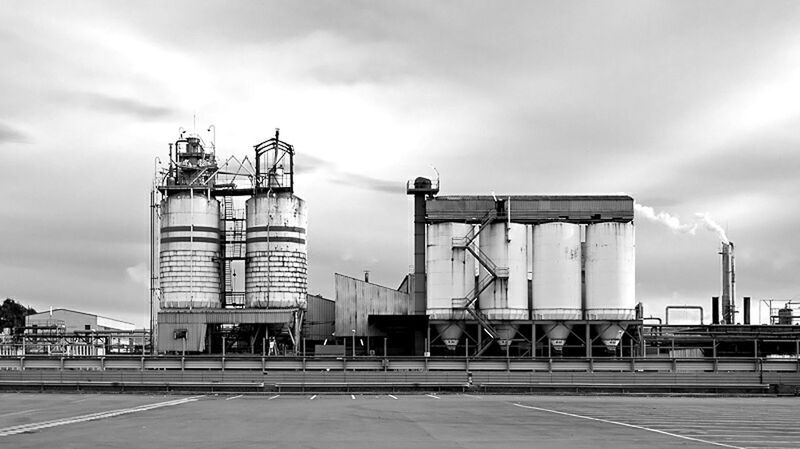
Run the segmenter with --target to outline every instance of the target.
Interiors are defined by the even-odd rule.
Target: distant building
[[[77,331],[131,331],[137,329],[134,324],[93,314],[63,308],[59,308],[26,316],[25,325],[29,327],[51,328],[56,327],[63,330],[67,333],[71,333]]]

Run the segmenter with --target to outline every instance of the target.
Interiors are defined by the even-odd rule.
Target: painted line
[[[275,395],[273,396],[268,398],[268,400],[272,400],[277,398],[281,395]]]
[[[243,395],[241,394],[236,396],[230,397],[229,397],[225,399],[226,401],[231,400],[237,399],[243,397]]]
[[[570,413],[554,410],[531,406],[528,406],[517,403],[513,403],[514,406],[561,415],[611,424],[647,431],[686,440],[735,449],[747,449],[743,447],[731,445],[682,435],[646,427],[620,422]]]
[[[426,396],[436,399],[440,399],[439,397],[432,394],[426,394]]]
[[[43,410],[42,408],[38,408],[36,409],[25,410],[19,411],[6,413],[0,414],[0,417],[11,416],[29,413],[41,410]]]
[[[91,421],[123,415],[183,404],[196,401],[203,396],[195,396],[187,398],[150,404],[129,408],[96,413],[36,423],[32,423],[4,428],[0,430],[0,437],[35,431],[48,428],[65,425]]]
[[[351,395],[351,399],[355,400],[356,399],[354,395],[352,393]]]
[[[393,399],[396,400],[398,399],[396,396],[390,394],[387,396]]]
[[[310,400],[314,400],[317,396],[318,395],[313,395],[308,399]]]

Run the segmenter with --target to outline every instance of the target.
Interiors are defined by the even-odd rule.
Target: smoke
[[[723,243],[727,244],[730,243],[724,230],[721,226],[711,219],[708,213],[696,213],[695,216],[705,228],[713,232],[717,233],[718,236]]]
[[[634,205],[634,210],[646,218],[652,221],[663,224],[677,233],[682,233],[694,235],[698,226],[698,223],[681,223],[679,218],[662,211],[657,213],[655,211],[652,207],[646,206],[636,203]]]
[[[723,228],[712,219],[708,213],[696,213],[694,221],[690,223],[682,223],[679,218],[668,213],[661,211],[657,213],[652,207],[642,205],[635,202],[634,207],[635,211],[645,218],[652,221],[663,224],[675,232],[684,234],[695,235],[697,228],[701,226],[710,231],[716,233],[720,240],[724,243],[730,243]]]

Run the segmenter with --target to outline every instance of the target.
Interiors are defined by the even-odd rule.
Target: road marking
[[[314,400],[317,396],[318,395],[312,395],[310,398],[310,400]]]
[[[440,399],[439,397],[432,394],[426,394],[426,396],[436,399]]]
[[[236,396],[230,397],[229,397],[225,399],[226,401],[235,399],[243,397],[243,395],[241,394]]]
[[[351,394],[351,399],[355,400],[356,399],[354,395]]]
[[[272,400],[279,397],[281,395],[275,395],[273,396],[268,398],[268,400]]]
[[[656,433],[692,441],[724,447],[736,449],[747,449],[743,447],[731,445],[677,434],[656,429],[615,421],[575,414],[554,410],[531,406],[528,406],[517,403],[513,403],[514,406],[529,409],[578,418],[607,423]]]
[[[15,426],[0,429],[0,437],[35,431],[47,428],[108,418],[160,408],[165,407],[179,405],[195,401],[204,396],[195,396],[176,400],[168,401],[144,405],[130,408],[114,410],[54,420]]]
[[[43,410],[42,408],[38,408],[36,409],[24,410],[20,411],[12,412],[1,414],[0,413],[0,417],[10,416],[29,413],[41,410]]]
[[[395,396],[390,394],[388,396],[393,399],[395,400],[399,399]]]

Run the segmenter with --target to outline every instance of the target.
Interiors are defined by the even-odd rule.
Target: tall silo
[[[467,294],[472,290],[475,283],[474,276],[475,259],[466,249],[453,249],[453,238],[463,238],[471,230],[472,225],[457,223],[436,223],[427,226],[426,276],[427,282],[427,299],[426,312],[430,319],[435,321],[446,320],[448,323],[437,323],[435,327],[448,349],[455,350],[463,331],[457,322],[466,319],[464,310],[453,310],[453,299],[465,299]]]
[[[246,307],[261,308],[304,308],[306,303],[307,285],[307,247],[306,240],[307,218],[305,201],[286,191],[257,194],[246,201],[246,230],[245,299]]]
[[[479,236],[479,246],[482,253],[487,257],[499,268],[508,271],[497,278],[494,283],[480,294],[479,301],[479,307],[482,313],[491,321],[497,332],[501,345],[507,345],[516,333],[518,326],[512,320],[527,320],[529,316],[527,288],[527,249],[526,226],[521,224],[498,222],[486,226]],[[486,268],[481,266],[480,275],[481,279],[488,274]]]
[[[215,181],[212,175],[217,166],[214,152],[206,152],[202,141],[199,136],[193,134],[185,137],[181,133],[181,138],[170,146],[170,165],[162,186],[164,197],[160,204],[159,237],[159,265],[160,309],[221,308],[221,272],[220,211],[219,202],[210,195]]]
[[[532,253],[532,319],[549,321],[580,320],[583,316],[581,293],[581,249],[580,226],[576,224],[553,222],[533,226]],[[554,349],[558,351],[562,350],[573,325],[565,323],[554,323],[546,326],[545,331]]]
[[[635,319],[635,239],[633,223],[604,222],[588,225],[586,232],[585,279],[586,286],[585,311],[587,320],[600,321],[595,327],[603,342],[609,350],[614,350],[618,344],[624,331],[618,322]]]

